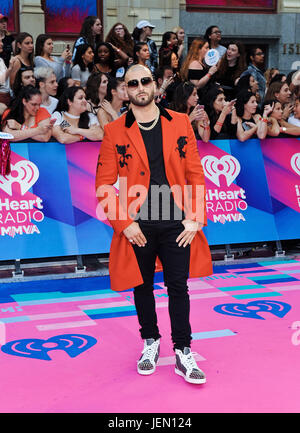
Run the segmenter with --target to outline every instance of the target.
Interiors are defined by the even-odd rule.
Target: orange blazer
[[[148,191],[150,180],[150,171],[146,149],[138,126],[131,109],[127,114],[106,125],[98,159],[96,178],[96,191],[99,202],[102,206],[106,215],[114,230],[110,249],[109,268],[112,289],[118,291],[126,290],[141,285],[143,281],[134,251],[131,244],[122,231],[131,224],[146,196],[143,192]],[[184,209],[186,218],[193,219],[207,225],[205,199],[205,179],[194,133],[187,115],[159,107],[161,115],[163,146],[163,154],[166,174],[170,187],[179,188],[182,192],[187,184],[189,189],[181,196],[172,191],[176,203],[179,208]],[[212,261],[209,247],[203,232],[199,229],[191,244],[189,278],[212,275]],[[113,186],[119,178],[120,185],[119,194]],[[200,199],[201,212],[195,212]],[[161,270],[161,265],[158,259],[156,270]],[[197,187],[199,192],[196,198]],[[121,179],[126,182],[121,184]]]

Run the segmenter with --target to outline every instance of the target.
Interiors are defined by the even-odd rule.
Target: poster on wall
[[[214,9],[226,11],[227,10],[239,12],[242,11],[251,11],[274,12],[276,11],[277,1],[275,0],[212,0],[186,0],[187,10],[210,10]]]
[[[8,18],[7,28],[10,33],[18,33],[18,2],[14,0],[1,0],[0,13]]]
[[[77,36],[80,32],[83,21],[88,16],[97,16],[101,19],[101,9],[102,0],[86,0],[83,2],[80,0],[66,0],[62,2],[58,2],[55,0],[44,0],[45,22],[45,29],[47,34],[62,36]]]

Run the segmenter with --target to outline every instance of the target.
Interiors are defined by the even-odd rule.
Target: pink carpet
[[[191,320],[194,338],[192,348],[199,365],[207,374],[207,384],[198,386],[189,384],[174,373],[174,358],[170,336],[170,324],[167,306],[168,298],[159,273],[155,287],[159,325],[162,336],[159,366],[153,376],[143,377],[136,373],[136,362],[142,348],[131,291],[117,293],[110,290],[108,277],[87,278],[0,284],[0,379],[1,385],[0,412],[42,413],[90,412],[105,413],[156,413],[299,412],[300,376],[300,260],[279,261],[272,261],[217,267],[212,277],[190,280]]]

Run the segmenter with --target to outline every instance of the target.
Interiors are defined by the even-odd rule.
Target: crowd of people
[[[189,117],[197,138],[207,141],[219,138],[237,138],[241,141],[253,138],[300,136],[300,86],[299,71],[292,70],[287,75],[274,68],[265,69],[265,53],[259,46],[253,47],[247,53],[241,41],[233,41],[222,46],[222,33],[218,26],[212,25],[203,32],[203,36],[194,38],[189,47],[185,47],[185,33],[183,28],[178,27],[164,33],[159,49],[152,38],[152,32],[155,26],[146,20],[139,21],[131,33],[124,24],[118,22],[109,31],[106,38],[102,39],[102,25],[99,17],[91,16],[85,18],[79,35],[72,47],[68,45],[59,58],[53,55],[53,39],[47,34],[38,35],[34,44],[33,36],[25,32],[20,33],[14,38],[7,31],[7,17],[0,14],[0,103],[1,131],[12,134],[15,142],[30,139],[46,142],[53,138],[62,143],[70,143],[82,140],[102,140],[104,132],[104,125],[118,118],[130,108],[124,78],[126,71],[133,64],[140,64],[150,69],[153,79],[156,83],[156,102],[171,110],[186,113]],[[212,66],[206,61],[208,50],[216,50],[220,59]]]

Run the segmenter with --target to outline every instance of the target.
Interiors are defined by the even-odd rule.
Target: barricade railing
[[[92,254],[108,254],[113,230],[107,220],[100,220],[97,211],[98,203],[95,192],[95,174],[101,142],[82,142],[65,145],[55,142],[42,143],[32,142],[11,143],[11,175],[4,177],[0,175],[0,261],[15,260],[15,275],[22,275],[21,260],[48,257],[62,257],[75,256],[77,260],[77,272],[85,272],[82,256]],[[208,223],[204,230],[210,246],[225,245],[225,259],[233,260],[231,246],[235,244],[266,242],[271,241],[276,242],[278,257],[284,254],[280,241],[290,239],[298,239],[300,230],[300,138],[268,138],[264,140],[251,139],[243,143],[236,139],[216,140],[206,143],[198,141],[198,148],[206,179],[206,200]]]

